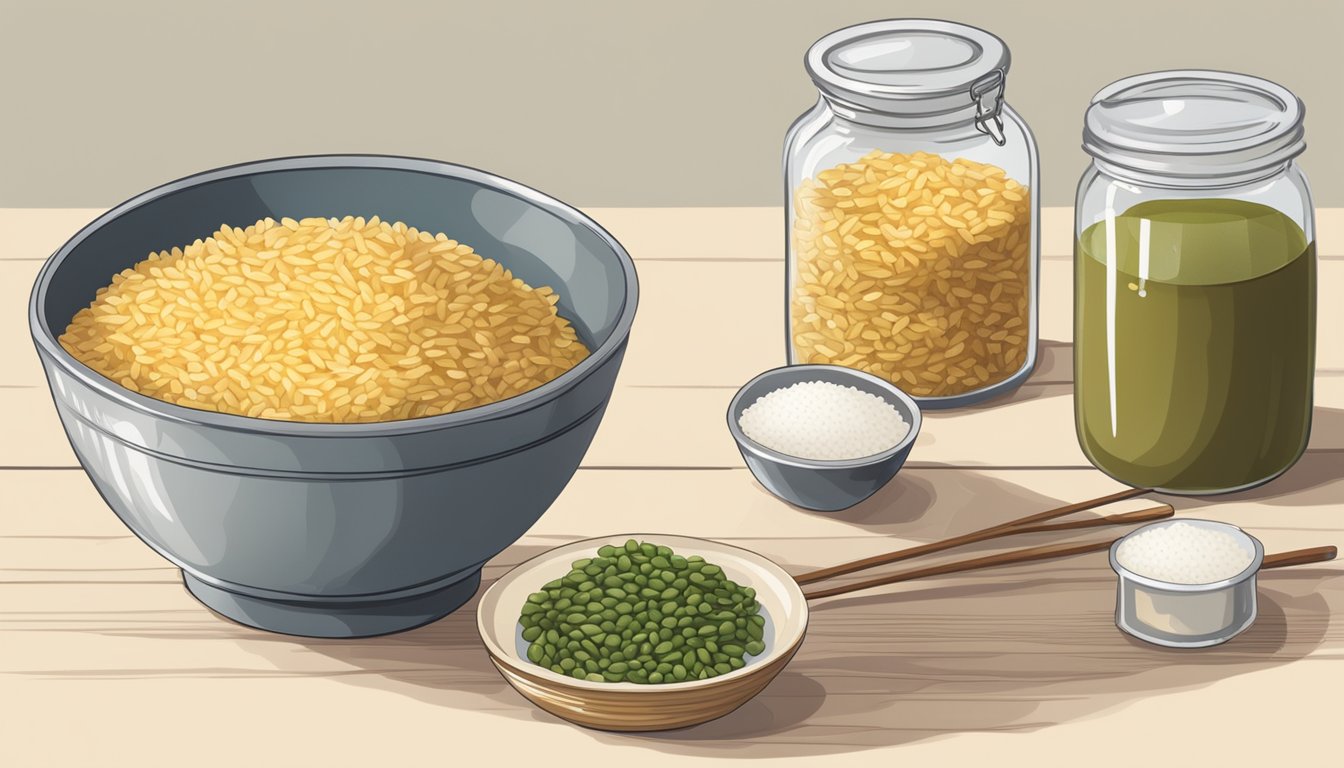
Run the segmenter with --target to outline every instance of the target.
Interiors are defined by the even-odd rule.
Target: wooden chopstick
[[[1114,543],[1118,539],[1099,542],[1048,545],[1006,552],[886,575],[863,581],[803,593],[804,597],[810,600],[838,595],[920,578],[1076,555],[1106,550]]]
[[[1119,492],[1049,510],[983,530],[993,530],[1011,528],[1057,518],[1070,514],[1151,493],[1153,489],[1145,488],[1131,488]]]
[[[1263,559],[1260,570],[1286,567],[1334,560],[1337,554],[1337,548],[1333,546],[1320,546],[1267,555]]]
[[[1122,536],[1109,541],[1075,544],[1048,545],[1018,550],[897,573],[851,584],[805,592],[804,597],[809,600],[840,595],[876,587],[927,577],[1064,557],[1107,550]],[[1333,560],[1338,553],[1335,546],[1321,546],[1268,555],[1264,557],[1260,570],[1273,569]]]
[[[1010,529],[999,533],[1000,536],[1082,529],[1112,525],[1129,525],[1137,523],[1145,523],[1165,519],[1174,516],[1174,509],[1171,505],[1163,503],[1144,509],[1121,513],[1072,521],[1039,524]]]
[[[1127,524],[1168,517],[1173,513],[1172,506],[1164,504],[1145,510],[1072,523],[1056,524],[1052,526],[1039,526],[1034,524],[1149,493],[1152,489],[1140,488],[1124,491],[1064,506],[940,541],[912,547],[808,572],[795,576],[795,581],[800,584],[808,584],[826,579],[998,537],[1055,530],[1063,530],[1113,524]]]

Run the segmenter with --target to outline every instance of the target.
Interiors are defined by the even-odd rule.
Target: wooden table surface
[[[77,465],[56,417],[25,322],[29,290],[42,260],[98,210],[0,209],[0,619],[0,765],[383,765],[488,761],[490,765],[587,764],[624,759],[646,766],[744,758],[792,759],[803,764],[1012,764],[1077,754],[1098,765],[1216,758],[1236,766],[1293,753],[1329,764],[1341,751],[1337,689],[1344,679],[1344,567],[1337,563],[1267,573],[1260,578],[1260,619],[1248,633],[1221,647],[1196,652],[1163,650],[1129,639],[1113,627],[1114,579],[1102,554],[924,581],[815,604],[807,641],[794,661],[761,696],[720,721],[668,734],[620,735],[583,730],[537,710],[505,684],[490,664],[475,632],[474,603],[425,628],[389,637],[340,641],[285,637],[244,628],[214,615],[185,592],[178,571],[130,534],[106,507]],[[731,209],[608,209],[591,211],[636,257],[643,294],[628,353],[610,408],[581,470],[549,512],[517,543],[486,566],[486,582],[544,549],[579,538],[648,528],[739,543],[800,571],[967,531],[1120,488],[1088,464],[1076,445],[1072,422],[1070,212],[1044,211],[1040,363],[1019,392],[981,407],[928,414],[909,463],[896,480],[868,502],[834,515],[803,512],[771,498],[747,473],[723,423],[734,389],[759,371],[783,363],[781,228],[777,209]],[[1172,499],[1180,513],[1229,521],[1256,533],[1271,551],[1344,541],[1344,305],[1344,210],[1319,211],[1320,299],[1314,426],[1308,453],[1290,472],[1262,489],[1216,499]]]

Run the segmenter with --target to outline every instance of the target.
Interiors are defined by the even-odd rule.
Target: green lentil
[[[519,613],[529,660],[575,678],[598,682],[667,683],[711,678],[745,666],[747,656],[764,652],[764,619],[754,590],[731,581],[718,566],[697,555],[682,557],[666,547],[630,540],[621,545],[600,546],[595,556],[574,561],[570,572],[528,596]]]

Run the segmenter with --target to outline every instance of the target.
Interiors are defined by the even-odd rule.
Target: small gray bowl
[[[922,421],[919,405],[903,391],[882,379],[861,371],[830,365],[793,365],[769,370],[755,377],[739,390],[730,404],[727,415],[729,429],[748,467],[757,480],[777,497],[793,505],[816,511],[838,511],[860,503],[886,485],[904,464],[917,437]],[[790,456],[771,449],[746,436],[738,423],[742,413],[759,398],[778,389],[807,381],[820,381],[853,387],[880,397],[897,409],[910,427],[909,433],[895,446],[879,454],[850,460],[816,460]]]

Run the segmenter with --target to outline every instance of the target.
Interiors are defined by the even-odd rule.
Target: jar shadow
[[[1344,433],[1344,409],[1317,406],[1313,410],[1311,438],[1307,451],[1296,463],[1281,476],[1261,486],[1237,493],[1202,497],[1173,497],[1175,503],[1190,507],[1200,507],[1235,502],[1255,502],[1269,505],[1299,507],[1338,504],[1344,479],[1341,475],[1341,456],[1344,450]]]

